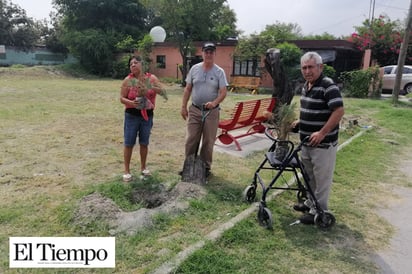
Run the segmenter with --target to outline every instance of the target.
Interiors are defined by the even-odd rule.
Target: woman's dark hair
[[[130,61],[133,59],[137,59],[136,60],[141,62],[142,60],[140,56],[131,56],[128,61],[128,65],[130,65]]]

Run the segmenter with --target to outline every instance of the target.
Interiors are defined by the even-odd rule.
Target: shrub
[[[351,97],[357,98],[378,97],[380,96],[381,88],[381,83],[379,75],[379,67],[371,67],[366,70],[359,70],[341,73],[339,78],[343,83],[343,92],[346,96]]]
[[[382,87],[382,79],[380,74],[380,70],[379,66],[376,66],[368,68],[368,72],[369,70],[371,74],[371,83],[368,96],[372,98],[379,98],[381,97]]]
[[[65,73],[74,77],[90,79],[91,78],[96,78],[96,75],[93,75],[87,70],[79,63],[74,63],[70,64],[64,64],[56,65],[55,67],[61,70]]]
[[[323,69],[323,73],[324,75],[333,79],[335,79],[336,75],[336,70],[331,66],[324,64]]]
[[[112,73],[112,77],[116,79],[122,79],[127,76],[130,72],[129,64],[128,64],[130,56],[126,55],[122,57],[117,61],[113,63]]]
[[[17,69],[21,69],[27,67],[25,65],[19,64],[15,64],[11,65],[11,68]]]

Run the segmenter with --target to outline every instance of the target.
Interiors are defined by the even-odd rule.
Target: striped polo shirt
[[[333,80],[321,74],[319,78],[315,82],[311,90],[308,90],[308,86],[306,82],[303,88],[300,101],[301,106],[300,111],[299,127],[300,139],[303,140],[306,136],[310,136],[314,132],[320,131],[331,115],[332,111],[337,108],[343,106],[343,101],[338,86],[333,81]],[[326,135],[322,143],[328,143],[335,142],[338,140],[339,124],[333,130]]]

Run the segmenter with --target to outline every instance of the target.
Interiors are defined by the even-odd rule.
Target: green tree
[[[271,25],[266,25],[265,29],[261,33],[257,34],[252,34],[247,37],[241,37],[235,52],[236,56],[241,56],[242,59],[250,59],[255,57],[264,55],[269,48],[274,48],[278,44],[285,41],[290,40],[294,40],[302,38],[301,29],[299,25],[290,23],[283,23],[276,21],[276,23]]]
[[[314,34],[309,35],[305,35],[305,36],[301,38],[304,40],[336,40],[337,38],[337,37],[333,35],[326,32],[323,33],[319,35],[319,34],[312,35]]]
[[[289,23],[289,24],[278,22],[271,25],[266,25],[265,29],[260,34],[252,34],[247,37],[241,37],[235,51],[236,58],[242,60],[260,60],[262,56],[266,56],[264,61],[266,70],[271,76],[273,80],[273,87],[272,96],[278,98],[278,102],[289,104],[293,94],[294,86],[300,76],[300,71],[298,67],[301,54],[301,50],[295,45],[287,43],[286,41],[299,39],[302,37],[300,25]],[[277,54],[274,48],[278,49],[281,54]]]
[[[289,40],[293,40],[300,39],[302,36],[301,32],[301,28],[298,24],[294,23],[284,23],[277,21],[275,23],[270,25],[266,25],[265,29],[260,33],[261,36],[270,38],[270,40],[277,42],[277,43],[282,42]]]
[[[278,43],[270,37],[266,36],[262,36],[258,34],[252,34],[247,37],[241,37],[239,40],[234,54],[242,60],[247,60],[255,58],[261,59],[259,58],[264,55],[267,49],[275,47],[275,45]]]
[[[114,57],[114,49],[113,47],[116,43],[116,33],[106,31],[104,32],[93,28],[80,31],[73,31],[65,33],[63,41],[69,46],[71,53],[79,59],[82,66],[91,73],[103,76],[107,76],[111,73]]]
[[[228,38],[233,37],[237,37],[240,32],[236,30],[236,21],[237,23],[236,15],[233,10],[231,10],[229,6],[224,5],[216,11],[212,16],[211,20],[215,22],[215,26],[211,30],[211,37],[207,40],[218,41],[222,41]]]
[[[275,110],[278,105],[286,104],[290,104],[293,96],[293,91],[298,79],[301,77],[299,65],[300,57],[302,53],[300,49],[296,45],[285,42],[283,43],[277,44],[275,48],[271,48],[266,51],[265,63],[265,67],[267,71],[271,76],[273,80],[273,87],[272,96],[276,98],[276,101]]]
[[[36,21],[31,18],[27,17],[25,10],[16,5],[11,2],[9,3],[4,0],[0,0],[0,44],[17,47],[23,50],[27,50],[35,46],[40,43],[41,31],[45,25],[40,21]]]
[[[140,40],[148,30],[145,20],[147,17],[146,8],[136,0],[93,0],[83,1],[61,0],[54,0],[54,4],[57,10],[62,16],[60,33],[59,36],[61,40],[70,50],[70,52],[80,60],[81,65],[91,72],[96,74],[105,75],[111,74],[112,67],[114,60],[114,55],[117,49],[116,46],[118,42],[124,40],[129,34],[136,41]]]
[[[168,35],[166,39],[177,44],[182,60],[182,76],[184,80],[188,71],[187,64],[187,56],[192,53],[194,49],[193,44],[194,41],[219,41],[224,39],[226,35],[229,36],[237,35],[235,28],[235,22],[236,18],[234,12],[225,5],[226,0],[160,0],[158,15],[163,21],[163,25]]]
[[[364,21],[362,26],[355,27],[357,32],[352,34],[352,36],[347,40],[354,42],[357,47],[361,50],[371,49],[372,53],[372,58],[378,61],[379,65],[383,66],[397,63],[403,36],[402,24],[399,20],[391,21],[389,17],[381,15],[377,18],[375,18],[371,21],[368,19]],[[409,48],[406,63],[412,63],[412,48]]]
[[[300,58],[302,54],[302,51],[295,45],[290,43],[284,42],[279,44],[278,44],[277,43],[276,48],[280,49],[281,55],[280,61],[282,66],[283,65],[286,69],[288,74],[290,75],[294,74],[296,70],[297,70],[300,75]]]
[[[137,47],[139,52],[141,53],[143,61],[143,70],[146,72],[148,72],[152,61],[150,57],[150,53],[152,52],[153,45],[153,41],[152,37],[148,34],[146,34],[143,39],[138,42],[138,46]]]
[[[44,42],[47,48],[52,51],[67,54],[70,50],[63,44],[62,39],[62,35],[63,31],[61,22],[62,20],[62,16],[54,12],[53,11],[50,15],[51,21],[50,20],[51,26],[51,27],[46,26],[44,29],[43,34],[44,38]]]
[[[145,7],[146,11],[146,17],[145,19],[146,25],[150,28],[161,25],[163,24],[163,20],[160,16],[160,13],[161,1],[155,0],[140,0],[139,2]]]

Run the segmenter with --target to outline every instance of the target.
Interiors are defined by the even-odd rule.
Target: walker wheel
[[[335,224],[336,220],[333,214],[332,214],[328,212],[321,212],[323,213],[319,213],[315,214],[314,221],[317,226],[321,229],[325,229],[326,230],[330,228]]]
[[[258,219],[260,225],[268,229],[273,229],[273,219],[270,210],[262,205],[259,206],[258,217],[257,215]]]
[[[307,195],[306,190],[298,190],[296,194],[297,199],[298,201],[303,203],[306,199],[307,201]]]
[[[243,192],[243,197],[244,201],[251,203],[255,200],[256,196],[256,187],[253,185],[249,185],[248,188],[247,186]]]

